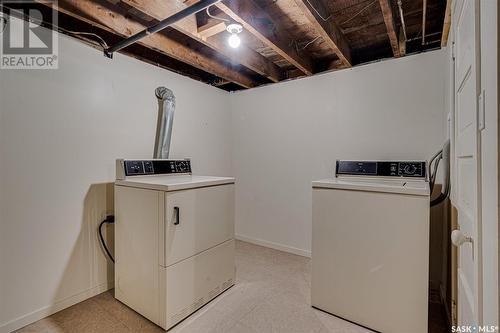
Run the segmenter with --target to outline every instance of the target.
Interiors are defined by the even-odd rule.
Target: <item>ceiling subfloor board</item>
[[[295,0],[295,2],[314,27],[315,30],[335,53],[342,63],[344,67],[351,67],[352,63],[351,50],[348,42],[341,30],[333,20],[333,18],[329,13],[327,9],[321,0]]]

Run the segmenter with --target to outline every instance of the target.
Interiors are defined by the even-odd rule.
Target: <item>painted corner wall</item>
[[[113,213],[113,187],[116,158],[148,158],[152,157],[158,105],[153,89],[161,85],[172,89],[177,99],[171,150],[171,158],[192,158],[194,173],[227,176],[232,175],[231,144],[231,118],[227,100],[228,94],[221,90],[119,54],[112,60],[105,58],[101,52],[69,38],[60,35],[59,44],[59,70],[1,70],[0,75],[0,327],[0,332],[8,332],[109,288],[113,279],[112,267],[108,266],[97,241],[97,226],[107,213]]]
[[[446,53],[441,50],[367,65],[304,79],[281,83],[231,94],[230,101],[233,118],[233,166],[236,179],[236,231],[238,238],[305,255],[311,254],[311,181],[334,176],[335,159],[406,159],[427,160],[441,147],[446,137],[445,82]]]

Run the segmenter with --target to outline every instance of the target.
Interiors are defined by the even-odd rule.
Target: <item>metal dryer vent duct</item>
[[[158,115],[154,151],[153,158],[158,159],[168,159],[170,147],[175,106],[175,97],[172,91],[165,87],[159,87],[155,89],[155,94],[158,100]]]

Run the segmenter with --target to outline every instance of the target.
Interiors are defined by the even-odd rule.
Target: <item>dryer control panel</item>
[[[182,160],[157,160],[118,160],[119,168],[123,170],[123,176],[141,176],[148,175],[171,174],[191,174],[191,167],[190,160],[186,159]],[[117,177],[119,174],[117,168]],[[121,179],[118,176],[117,179]]]
[[[335,176],[344,175],[369,176],[400,177],[405,177],[426,178],[426,161],[353,161],[337,160],[336,165],[336,169]]]

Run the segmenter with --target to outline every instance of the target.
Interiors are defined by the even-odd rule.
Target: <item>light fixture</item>
[[[229,38],[228,39],[228,43],[232,48],[236,48],[240,46],[241,40],[238,34],[242,32],[243,28],[241,24],[237,23],[232,23],[228,25],[227,24],[226,30],[231,34]]]

